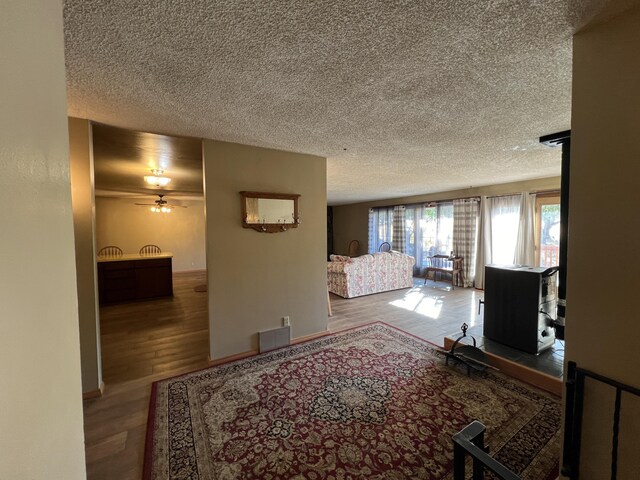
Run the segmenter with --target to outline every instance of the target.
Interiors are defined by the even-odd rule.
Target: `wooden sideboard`
[[[101,305],[127,301],[153,298],[173,295],[172,276],[172,254],[168,252],[151,256],[142,256],[138,254],[128,254],[117,257],[104,257],[98,259],[98,271],[99,301]]]

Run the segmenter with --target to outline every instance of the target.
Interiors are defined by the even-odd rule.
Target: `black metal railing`
[[[521,480],[521,478],[489,455],[485,450],[484,441],[484,433],[486,429],[484,425],[478,421],[474,421],[459,432],[453,435],[454,453],[454,480],[465,480],[466,476],[465,468],[466,458],[467,454],[471,456],[473,464],[472,470],[473,476],[473,480],[480,480],[484,479],[484,472],[489,471],[493,473],[501,480]]]
[[[640,389],[622,383],[587,370],[577,367],[575,362],[569,361],[567,370],[566,387],[565,423],[564,428],[562,474],[572,480],[577,480],[579,476],[581,438],[584,401],[585,378],[589,378],[615,388],[615,401],[613,417],[611,463],[611,479],[615,480],[617,476],[618,458],[618,439],[620,424],[620,415],[622,392],[640,396]]]

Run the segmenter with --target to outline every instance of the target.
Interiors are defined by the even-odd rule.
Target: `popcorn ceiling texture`
[[[538,145],[538,136],[570,128],[571,62],[571,35],[602,9],[607,0],[450,0],[252,1],[66,0],[64,10],[69,114],[135,130],[208,138],[319,155],[328,157],[328,198],[333,205],[558,175],[560,171],[560,151]]]

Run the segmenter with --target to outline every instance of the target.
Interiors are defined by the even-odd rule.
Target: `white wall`
[[[207,246],[211,358],[219,358],[258,349],[257,331],[282,326],[282,316],[290,316],[293,338],[325,331],[327,322],[326,249],[326,158],[229,143],[204,140],[207,221]],[[297,228],[278,233],[263,233],[242,227],[241,200],[239,192],[244,190],[278,193],[300,194],[299,205],[302,224]]]
[[[640,9],[636,8],[603,24],[595,25],[574,36],[572,132],[566,331],[566,359],[576,361],[579,366],[640,388],[640,356],[639,351],[640,327],[637,298],[640,281],[640,256],[637,251],[640,237],[640,191],[637,186],[640,172]],[[610,478],[610,465],[613,394],[595,390],[588,383],[583,441],[581,479]],[[623,396],[622,409],[623,418],[620,443],[621,453],[618,478],[637,478],[640,465],[636,435],[640,429],[640,400]]]
[[[96,197],[96,241],[98,249],[108,245],[117,245],[126,253],[137,253],[144,244],[156,244],[164,251],[173,252],[173,272],[206,269],[205,253],[205,224],[204,201],[180,201],[188,208],[177,208],[166,214],[150,212],[150,207],[137,206],[133,203],[153,203],[152,199],[137,199]]]
[[[62,2],[46,0],[1,2],[0,26],[0,198],[0,343],[0,479],[58,479],[73,480],[85,478],[78,315],[70,184],[63,41]]]

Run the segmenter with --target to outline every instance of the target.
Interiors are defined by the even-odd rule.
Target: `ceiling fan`
[[[163,199],[164,195],[162,194],[158,194],[159,199],[154,201],[155,202],[151,204],[147,203],[135,203],[135,205],[144,206],[150,206],[152,212],[157,213],[169,213],[174,208],[187,208],[187,206],[179,205],[174,205],[170,204],[165,200]]]

